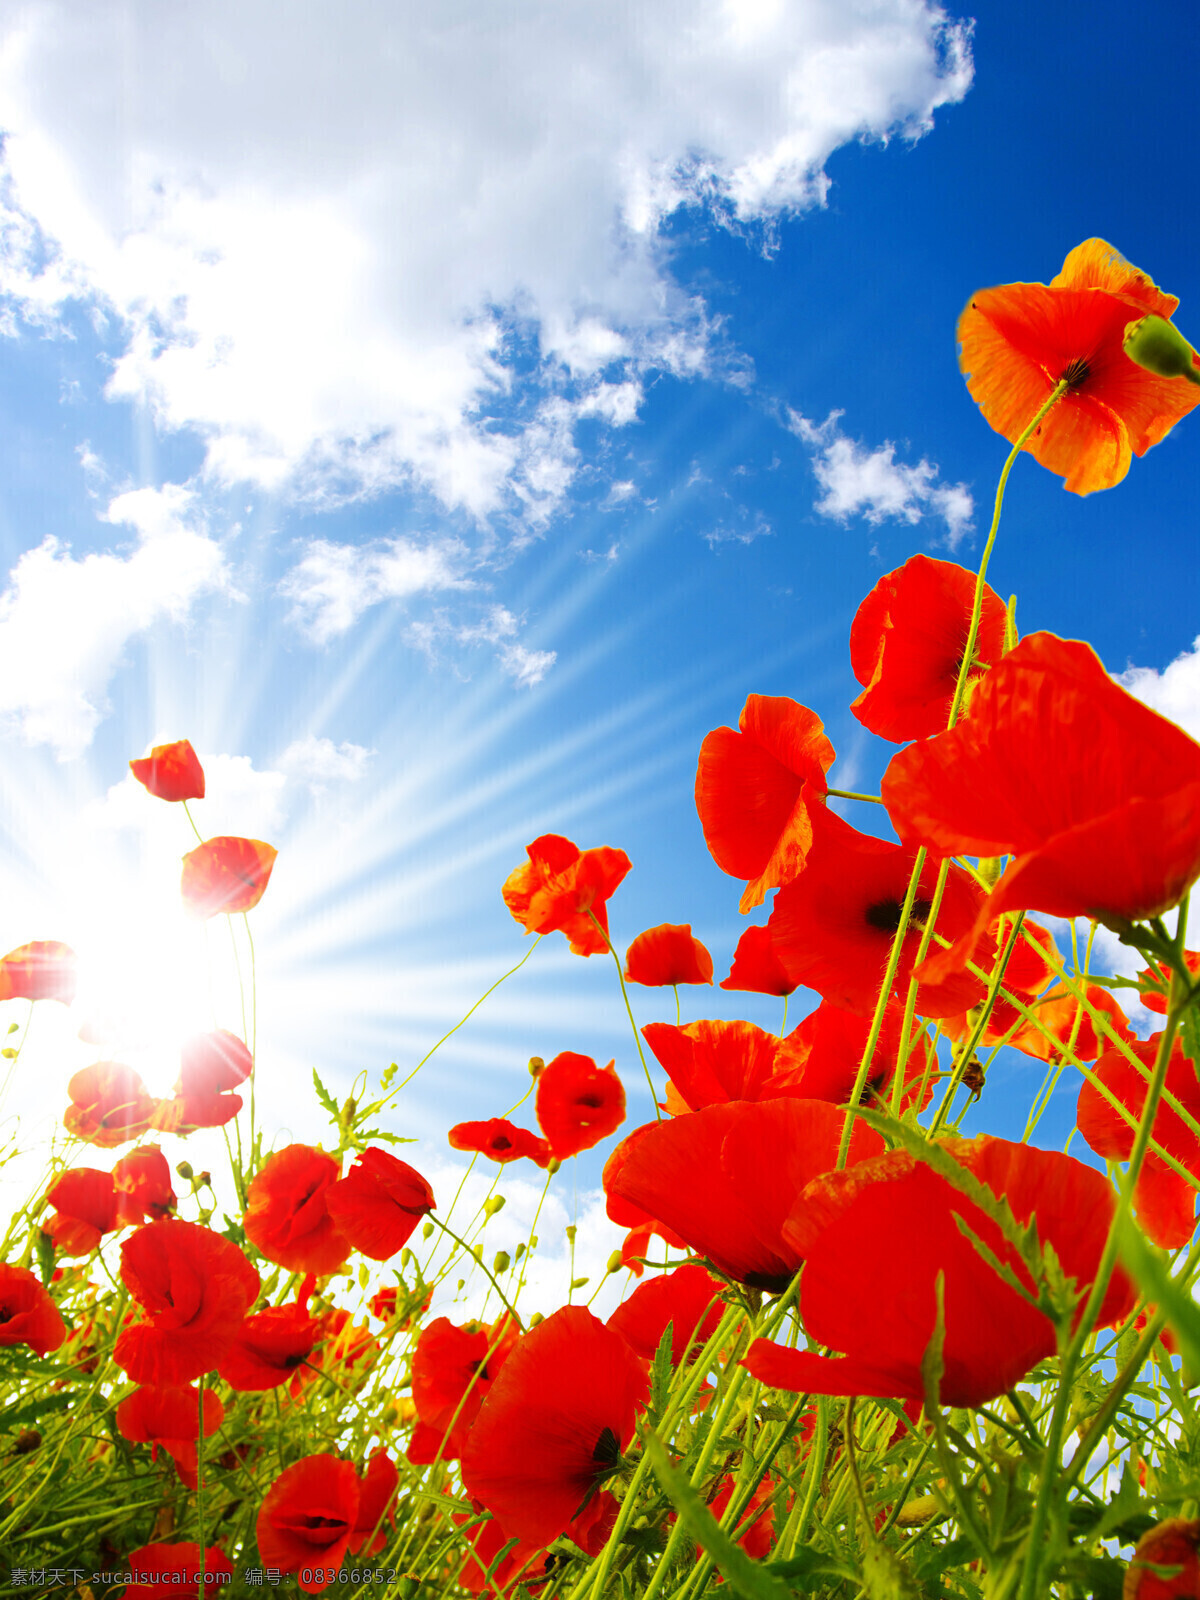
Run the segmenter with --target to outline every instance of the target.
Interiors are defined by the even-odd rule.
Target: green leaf
[[[324,1085],[316,1069],[313,1069],[312,1074],[313,1085],[319,1102],[336,1122],[340,1117],[340,1108],[334,1098]]]
[[[990,1248],[974,1231],[960,1214],[955,1212],[953,1219],[960,1232],[965,1236],[979,1255],[1006,1284],[1024,1300],[1036,1309],[1040,1308],[1038,1298],[1031,1294],[1010,1266],[1000,1260]]]
[[[832,1579],[857,1580],[856,1574],[814,1546],[807,1546],[797,1550],[793,1556],[785,1560],[767,1563],[764,1570],[787,1581],[795,1592],[808,1593],[827,1586]]]
[[[863,1590],[870,1600],[920,1600],[922,1588],[900,1562],[893,1551],[871,1538],[863,1552]]]
[[[645,1435],[645,1447],[655,1473],[689,1532],[711,1557],[733,1589],[746,1600],[790,1600],[789,1591],[760,1563],[753,1561],[721,1528],[684,1474],[673,1466],[661,1442],[652,1430]]]
[[[35,1231],[34,1242],[38,1265],[43,1287],[48,1290],[54,1269],[55,1257],[55,1248],[53,1240],[49,1234],[39,1228]]]
[[[1166,1315],[1168,1323],[1178,1340],[1185,1363],[1194,1371],[1200,1371],[1200,1308],[1177,1287],[1156,1255],[1149,1249],[1141,1232],[1127,1214],[1120,1219],[1118,1234],[1121,1260],[1147,1300],[1156,1304]]]
[[[668,1321],[655,1352],[651,1370],[651,1391],[650,1406],[652,1418],[656,1421],[661,1417],[669,1396],[673,1372],[672,1360],[673,1344],[673,1323]]]

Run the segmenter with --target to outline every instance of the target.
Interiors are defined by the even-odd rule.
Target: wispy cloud
[[[279,759],[279,767],[287,777],[305,783],[315,793],[321,793],[332,783],[358,782],[363,776],[375,750],[347,741],[336,745],[331,739],[311,734],[290,744]]]
[[[281,19],[271,4],[102,2],[63,21],[58,7],[11,7],[0,25],[0,80],[9,186],[0,195],[0,289],[8,295],[8,332],[28,318],[46,329],[71,298],[107,320],[115,364],[108,394],[148,404],[164,429],[192,428],[205,439],[207,476],[223,483],[251,482],[325,503],[413,482],[476,519],[507,509],[537,524],[553,512],[574,472],[571,435],[583,415],[622,427],[637,415],[643,373],[654,367],[684,376],[710,370],[721,339],[701,302],[676,285],[660,227],[681,206],[705,206],[729,227],[765,230],[776,218],[824,202],[830,153],[855,138],[917,137],[970,86],[969,24],[953,23],[933,0],[876,0],[869,8],[696,0],[632,9],[594,0],[554,7],[534,0],[415,9],[369,0],[350,8],[319,0]]]
[[[171,484],[161,490],[143,489],[119,495],[109,503],[103,520],[136,530],[137,540],[130,550],[76,556],[52,536],[20,557],[0,598],[0,710],[28,742],[51,744],[61,759],[77,756],[86,748],[106,709],[106,690],[129,642],[161,621],[184,624],[200,596],[219,591],[233,594],[222,549],[209,535],[190,492]]]
[[[972,526],[974,503],[966,484],[938,484],[938,467],[924,458],[912,466],[896,460],[896,446],[891,440],[873,449],[847,436],[838,425],[844,413],[836,409],[819,425],[794,411],[788,411],[789,427],[811,451],[813,470],[823,493],[813,507],[819,514],[843,522],[859,516],[874,526],[889,519],[915,524],[929,518],[941,519],[945,526],[945,541],[953,550]]]
[[[423,545],[399,536],[359,546],[320,539],[310,541],[302,558],[281,581],[280,592],[294,603],[290,618],[320,645],[346,632],[368,608],[387,600],[400,600],[447,589],[468,589],[473,583],[464,574],[468,551],[457,539],[431,540]]]

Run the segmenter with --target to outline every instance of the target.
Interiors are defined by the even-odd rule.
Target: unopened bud
[[[501,1274],[508,1270],[511,1265],[511,1258],[508,1252],[501,1250],[496,1253],[493,1263],[493,1271],[497,1274]]]
[[[193,1169],[190,1163],[185,1160],[177,1164],[176,1171],[178,1176],[187,1181],[191,1181],[194,1174]]]
[[[573,1243],[576,1237],[577,1232],[577,1228],[575,1224],[568,1224],[565,1228],[565,1232],[567,1239]]]
[[[517,1244],[514,1258],[519,1261],[523,1257],[526,1252],[526,1247],[523,1241]]]
[[[197,1184],[201,1186],[212,1187],[211,1174],[206,1170],[200,1173],[196,1179]]]
[[[590,1280],[588,1276],[583,1276],[571,1281],[571,1289],[572,1291],[586,1285]]]
[[[542,1323],[545,1319],[544,1315],[539,1312],[534,1312],[529,1320],[529,1327],[530,1331]]]
[[[506,1203],[505,1196],[497,1194],[491,1196],[484,1201],[482,1209],[489,1218],[493,1216],[503,1209]]]
[[[544,1059],[539,1056],[532,1056],[529,1060],[528,1065],[528,1069],[532,1078],[537,1079],[544,1069],[545,1065]]]
[[[1126,355],[1138,365],[1159,376],[1171,378],[1182,377],[1195,384],[1200,384],[1200,368],[1197,364],[1197,353],[1170,321],[1152,314],[1126,325],[1123,344]]]
[[[609,1257],[606,1270],[609,1274],[613,1274],[623,1269],[624,1265],[621,1250],[615,1250]]]
[[[561,1161],[557,1158],[551,1157],[546,1167],[547,1173],[551,1176],[557,1173],[561,1167]]]
[[[423,1224],[422,1231],[422,1235],[423,1239],[428,1240],[432,1235],[434,1231],[434,1225],[428,1221]]]

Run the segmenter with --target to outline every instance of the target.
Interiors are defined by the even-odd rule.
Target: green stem
[[[656,1120],[662,1121],[662,1114],[657,1101],[656,1094],[642,1047],[641,1039],[632,1010],[620,960],[608,934],[590,909],[586,912],[590,920],[604,939],[606,947],[614,959],[623,1000],[633,1034],[638,1055],[647,1081]]]

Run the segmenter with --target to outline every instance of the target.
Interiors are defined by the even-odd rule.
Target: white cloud
[[[221,547],[207,535],[189,491],[171,484],[161,490],[144,489],[123,493],[111,501],[102,519],[133,528],[139,537],[130,553],[91,553],[79,558],[52,536],[20,557],[0,598],[0,711],[28,742],[52,744],[61,759],[77,756],[88,744],[106,709],[106,689],[130,641],[163,620],[184,624],[199,596],[216,591],[232,592]]]
[[[1196,740],[1200,740],[1200,637],[1197,637],[1191,650],[1180,654],[1161,673],[1152,668],[1132,667],[1117,676],[1117,681],[1128,691],[1160,714],[1179,724]]]
[[[45,324],[68,297],[83,298],[118,343],[109,394],[149,402],[163,428],[195,428],[206,439],[208,475],[306,494],[319,504],[413,481],[478,519],[506,506],[543,522],[571,479],[573,424],[589,412],[618,427],[633,420],[647,367],[697,374],[714,359],[705,307],[675,285],[659,226],[679,206],[706,205],[731,227],[764,224],[824,201],[826,159],[847,141],[924,133],[936,108],[962,98],[970,84],[969,24],[951,22],[934,0],[673,0],[634,9],[599,0],[525,0],[424,7],[314,0],[286,15],[267,0],[196,0],[183,7],[138,0],[10,4],[0,25],[0,91],[10,187],[0,198],[0,284],[24,316]],[[530,387],[564,398],[558,416],[517,404]]]
[[[367,608],[386,600],[400,600],[439,590],[472,588],[471,581],[462,575],[467,555],[466,547],[457,540],[432,540],[422,546],[400,536],[360,546],[318,539],[310,542],[303,557],[280,583],[281,594],[293,601],[291,617],[317,643],[325,643],[347,631]]]
[[[286,775],[308,784],[315,793],[320,793],[330,782],[356,782],[364,775],[368,762],[377,753],[372,749],[347,741],[337,745],[329,738],[310,735],[291,743],[280,758],[279,766]]]
[[[518,644],[511,644],[501,649],[497,656],[501,670],[514,679],[518,687],[532,687],[542,681],[547,672],[557,659],[557,653],[552,651],[534,651]]]
[[[192,813],[204,833],[210,837],[225,834],[269,838],[281,829],[285,820],[284,794],[288,774],[281,770],[255,768],[251,757],[197,750],[205,775],[205,798],[190,802]],[[91,802],[83,811],[85,826],[100,830],[135,830],[159,842],[178,860],[181,833],[175,806],[148,799],[144,786],[129,773],[117,784],[110,786],[102,800]],[[164,730],[146,744],[146,754],[153,745],[171,742],[180,737],[178,730]]]
[[[860,516],[873,525],[890,518],[914,524],[930,516],[939,518],[946,524],[946,541],[953,550],[972,525],[974,502],[965,484],[937,484],[938,467],[923,457],[914,467],[895,461],[896,445],[889,441],[873,450],[845,435],[838,425],[842,411],[834,411],[819,425],[793,411],[788,411],[790,429],[812,450],[814,472],[823,494],[814,507],[819,514],[841,521]]]
[[[505,606],[496,603],[478,622],[466,623],[455,621],[443,612],[410,624],[406,634],[409,642],[426,653],[432,662],[436,658],[440,647],[449,641],[461,645],[491,644],[497,646],[494,654],[501,671],[514,679],[517,687],[531,687],[540,682],[557,659],[555,651],[536,651],[520,644],[517,639],[521,624],[516,616]]]

